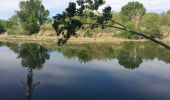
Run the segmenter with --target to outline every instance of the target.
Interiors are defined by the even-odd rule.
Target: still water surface
[[[1,41],[0,46],[0,100],[170,100],[170,51],[163,48],[157,45],[150,43],[133,43],[109,44],[70,44],[60,47],[54,44],[43,44],[9,43],[2,43]]]

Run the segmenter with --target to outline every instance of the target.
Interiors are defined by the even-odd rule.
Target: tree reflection
[[[145,60],[152,60],[157,59],[163,61],[167,63],[170,63],[170,53],[167,49],[163,48],[162,47],[149,42],[127,42],[123,42],[125,43],[117,44],[85,44],[81,45],[77,44],[72,44],[61,47],[59,52],[61,52],[65,57],[70,58],[76,57],[80,60],[79,61],[84,63],[95,60],[106,60],[117,59],[120,65],[121,65],[125,68],[130,69],[135,69],[139,67],[143,62]],[[57,49],[56,49],[57,51],[59,50]],[[56,46],[55,48],[57,48]]]
[[[2,41],[1,43],[0,41],[0,48],[3,44]]]
[[[91,59],[92,61],[91,54],[90,56],[86,50],[82,50],[76,54],[78,55],[77,56],[78,58],[81,63],[84,62],[85,63],[90,61]]]
[[[151,60],[157,59],[169,64],[170,62],[170,54],[169,50],[166,49],[152,43],[148,42],[136,42],[138,43],[132,42],[123,42],[125,43],[115,44],[111,44],[107,43],[103,44],[68,44],[61,47],[59,47],[55,45],[45,45],[45,47],[52,48],[50,49],[55,50],[61,53],[66,57],[70,59],[71,58],[78,58],[78,60],[82,63],[84,63],[89,62],[95,60],[108,60],[117,59],[120,65],[121,65],[125,68],[129,69],[133,69],[137,68],[142,64],[144,60]],[[49,59],[48,50],[39,45],[33,44],[14,44],[6,43],[7,46],[16,53],[18,54],[18,58],[20,58],[22,66],[27,67],[34,69],[41,69],[46,60]]]
[[[132,50],[130,50],[125,52],[121,52],[121,56],[120,54],[117,59],[118,59],[120,65],[124,66],[125,68],[132,69],[138,68],[141,63],[143,62],[141,57],[137,51],[137,49],[135,48]]]
[[[26,100],[32,100],[32,97],[34,88],[40,84],[40,82],[34,83],[33,82],[33,69],[28,69],[27,78],[26,83],[24,82],[21,83],[26,87]]]
[[[21,63],[23,67],[28,67],[30,69],[40,69],[42,68],[44,63],[46,63],[44,62],[50,58],[50,57],[48,53],[48,49],[45,48],[40,45],[34,44],[22,44],[20,47],[18,58],[21,58]]]
[[[21,59],[21,65],[24,67],[28,68],[27,79],[26,83],[23,82],[24,86],[26,86],[27,90],[27,100],[32,100],[32,96],[34,88],[38,85],[40,84],[40,82],[34,83],[33,82],[33,71],[34,69],[38,69],[38,70],[42,68],[43,68],[43,63],[44,65],[45,61],[49,59],[50,57],[48,53],[48,49],[47,49],[40,45],[34,44],[21,44],[19,47],[18,58]]]

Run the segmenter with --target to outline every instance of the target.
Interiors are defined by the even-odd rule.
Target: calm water
[[[170,100],[170,51],[163,48],[163,47],[150,43],[133,43],[111,44],[91,44],[77,45],[71,44],[59,47],[54,44],[40,44],[42,45],[34,44],[8,43],[0,43],[0,100]]]

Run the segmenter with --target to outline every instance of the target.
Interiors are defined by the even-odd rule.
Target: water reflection
[[[33,70],[37,69],[38,70],[39,70],[43,68],[43,64],[48,60],[50,59],[50,57],[48,53],[49,50],[40,45],[36,44],[18,44],[8,43],[6,44],[10,49],[11,50],[17,54],[18,54],[18,55],[17,59],[21,59],[21,65],[26,68],[28,69],[27,75],[27,79],[26,82],[22,81],[21,83],[26,87],[26,93],[27,97],[26,95],[27,100],[32,100],[32,97],[34,88],[40,84],[40,82],[38,82],[34,83],[33,78]]]
[[[48,49],[47,49],[40,45],[34,44],[21,44],[23,45],[19,45],[18,59],[21,59],[21,65],[24,67],[28,67],[30,69],[41,69],[46,60],[49,60],[50,57],[48,53]]]
[[[38,69],[41,69],[46,60],[50,59],[48,52],[52,52],[56,51],[61,53],[66,57],[69,59],[76,57],[82,63],[86,63],[95,60],[108,60],[117,59],[120,65],[121,65],[125,68],[130,69],[135,69],[139,67],[143,62],[145,60],[151,60],[158,59],[158,60],[166,62],[168,65],[170,62],[170,52],[162,47],[149,42],[138,43],[130,42],[125,42],[127,43],[115,44],[82,44],[70,44],[60,47],[54,44],[46,45],[42,46],[37,44],[19,44],[9,43],[3,44],[9,47],[12,51],[18,54],[18,58],[21,58],[21,62],[22,66],[27,67]]]
[[[20,71],[12,69],[16,73],[25,72],[25,69],[29,69],[27,73],[19,74],[25,78],[19,78],[14,75],[9,73],[15,80],[23,80],[22,86],[25,86],[25,99],[30,100],[44,100],[48,99],[52,100],[56,100],[56,98],[60,100],[86,100],[90,99],[99,100],[112,100],[113,98],[117,100],[121,98],[129,100],[132,99],[141,100],[147,98],[148,100],[152,99],[165,97],[168,100],[169,96],[167,93],[169,93],[169,81],[170,83],[169,74],[170,71],[168,67],[170,62],[170,52],[162,47],[147,42],[143,43],[132,43],[113,44],[68,44],[61,47],[57,46],[54,44],[45,44],[41,45],[35,44],[8,43],[0,43],[1,47],[2,46],[8,47],[13,53],[14,61],[20,61],[14,66],[23,66],[24,70]],[[5,85],[0,82],[0,86],[4,86],[7,90],[11,90],[8,87],[11,80],[9,79]],[[124,69],[138,69],[132,71],[126,70]],[[12,87],[17,87],[17,81],[14,86]],[[1,78],[5,76],[3,72]],[[0,95],[4,91],[0,90]],[[2,65],[7,63],[0,62]],[[15,64],[15,62],[11,62],[9,63]],[[164,68],[158,66],[162,65]],[[11,68],[4,68],[10,70]],[[0,67],[2,71],[3,68]],[[15,98],[14,100],[19,100]],[[4,61],[9,59],[5,59]],[[149,63],[145,63],[148,61]],[[153,64],[157,64],[156,66]],[[14,95],[18,95],[17,93]]]
[[[32,96],[33,90],[36,86],[40,84],[40,82],[34,83],[33,82],[33,70],[35,69],[39,69],[43,68],[43,63],[44,65],[45,61],[49,59],[50,57],[48,53],[48,49],[45,48],[40,45],[34,44],[21,44],[23,45],[19,45],[19,47],[18,58],[21,59],[21,64],[23,67],[27,67],[28,69],[27,80],[26,84],[27,90],[27,100],[32,100]]]
[[[126,50],[123,50],[119,53],[122,54],[117,57],[117,58],[119,62],[119,64],[125,67],[125,68],[132,69],[138,68],[143,61],[142,62],[142,58],[139,52],[138,53],[139,49],[137,47],[131,48],[127,47],[129,46],[127,45],[123,48]]]
[[[117,59],[120,65],[121,65],[125,68],[130,69],[134,69],[139,67],[143,62],[147,60],[151,60],[158,59],[158,60],[166,62],[168,65],[170,62],[170,54],[169,50],[162,48],[162,47],[149,42],[138,43],[130,42],[126,42],[128,43],[116,44],[86,44],[80,45],[82,44],[76,44],[68,45],[61,47],[51,46],[49,47],[60,52],[66,57],[69,58],[77,57],[78,58],[80,62],[85,62],[83,63],[89,62],[95,60],[108,60]]]
[[[21,82],[26,88],[26,100],[32,100],[32,97],[34,88],[40,84],[40,82],[34,83],[33,82],[33,69],[28,69],[27,77],[26,84],[25,82]]]

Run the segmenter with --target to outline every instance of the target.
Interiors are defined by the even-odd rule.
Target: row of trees
[[[101,29],[105,30],[109,29],[101,25],[104,24],[115,24],[115,22],[109,20],[116,20],[121,23],[125,26],[131,29],[146,33],[147,34],[153,37],[155,37],[159,38],[165,36],[170,33],[170,30],[168,30],[170,26],[170,10],[165,13],[160,14],[154,13],[148,13],[147,14],[146,9],[142,3],[136,2],[130,2],[122,7],[121,11],[118,13],[112,11],[110,6],[105,7],[102,12],[97,12],[98,8],[105,3],[103,0],[96,0],[97,2],[92,1],[94,0],[87,0],[86,2],[83,0],[77,0],[77,4],[78,4],[80,8],[76,8],[76,4],[74,3],[70,3],[68,8],[61,14],[57,14],[54,18],[54,22],[53,26],[57,33],[62,33],[61,31],[63,31],[63,33],[65,29],[67,29],[68,34],[65,34],[65,37],[71,37],[68,35],[75,35],[76,33],[76,29],[72,27],[80,27],[82,23],[81,22],[85,22],[84,23],[97,21],[96,23],[101,24],[98,26],[93,24],[92,26],[87,26],[94,30],[85,29],[87,28],[82,29],[87,36],[92,36],[94,35],[90,32],[98,32],[101,30],[98,28],[103,28]],[[50,18],[48,18],[49,14],[49,11],[45,9],[45,8],[42,3],[41,0],[29,0],[27,1],[21,1],[19,5],[20,10],[15,12],[17,13],[14,15],[6,21],[0,21],[0,33],[7,31],[8,34],[23,35],[32,35],[37,33],[41,30],[41,26],[45,27],[45,24],[49,25],[52,22]],[[112,32],[116,33],[113,35],[125,38],[140,38],[140,36],[135,35],[129,32],[123,31],[118,31],[112,30],[108,32]],[[74,15],[79,15],[73,20],[69,20],[72,18],[76,16]],[[103,16],[98,17],[101,13]],[[166,33],[165,35],[162,33]],[[81,21],[80,23],[79,20],[81,20]],[[61,25],[66,25],[64,26]]]

